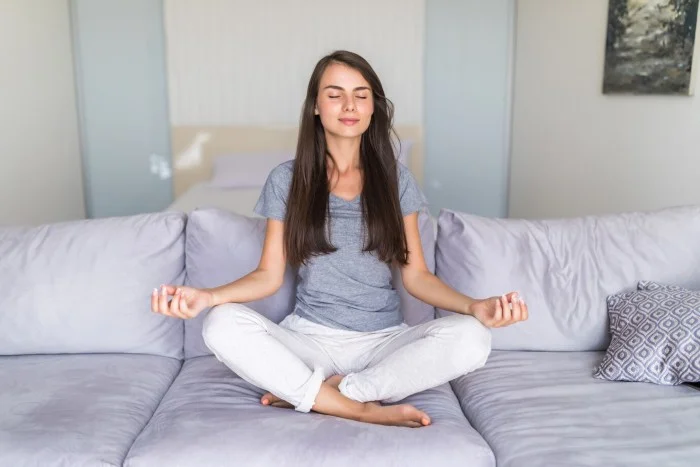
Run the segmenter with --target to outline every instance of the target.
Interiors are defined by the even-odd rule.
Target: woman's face
[[[320,116],[321,122],[327,134],[339,137],[352,138],[361,136],[369,126],[374,109],[373,94],[369,85],[360,72],[345,65],[333,63],[326,68],[320,80],[319,91],[315,108],[315,114]]]

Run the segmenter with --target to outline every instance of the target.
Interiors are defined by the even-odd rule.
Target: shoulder
[[[400,162],[397,162],[398,169],[398,182],[399,200],[403,216],[419,210],[428,205],[427,200],[418,183],[414,175],[409,168]]]
[[[275,174],[277,176],[291,176],[293,173],[295,160],[293,159],[283,162],[276,166],[272,169],[271,174]]]
[[[294,161],[290,160],[282,163],[274,167],[269,173],[256,204],[254,208],[254,212],[264,217],[271,218],[283,221],[285,217],[285,211],[293,174]]]
[[[404,177],[408,174],[410,174],[410,169],[403,163],[397,160],[396,162],[397,168],[397,172],[399,176],[400,177]]]
[[[270,172],[268,176],[268,182],[279,186],[283,186],[291,184],[293,174],[294,166],[294,160],[288,160],[274,167]]]
[[[409,168],[401,162],[397,160],[397,175],[398,179],[399,191],[402,192],[406,189],[411,185],[415,185],[417,183],[415,178],[413,174]]]

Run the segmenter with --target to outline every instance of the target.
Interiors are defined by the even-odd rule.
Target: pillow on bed
[[[246,152],[226,154],[215,157],[213,161],[213,171],[210,185],[219,188],[250,188],[263,186],[271,170],[278,165],[284,162],[295,158],[295,152],[291,151],[263,152]]]

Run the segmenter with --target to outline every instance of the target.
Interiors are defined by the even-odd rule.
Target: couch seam
[[[176,379],[182,371],[185,361],[183,358],[183,360],[179,360],[180,366],[178,370],[172,379],[167,388],[159,399],[145,424],[142,427],[137,434],[132,440],[126,452],[119,465],[123,467],[132,450],[134,446],[136,441],[150,424],[154,416],[161,404],[163,400],[168,393],[171,389]]]
[[[486,438],[476,427],[473,422],[468,416],[465,409],[462,404],[462,402],[454,387],[453,380],[448,383],[456,399],[462,413],[465,418],[468,422],[470,426],[483,440],[486,444],[489,450],[490,450],[489,457],[494,460],[494,466],[498,467],[498,460],[495,451],[493,447]]]

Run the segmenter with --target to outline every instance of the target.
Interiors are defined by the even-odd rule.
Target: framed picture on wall
[[[694,95],[695,76],[700,65],[697,50],[698,0],[609,0],[603,87],[603,93],[656,94]]]

